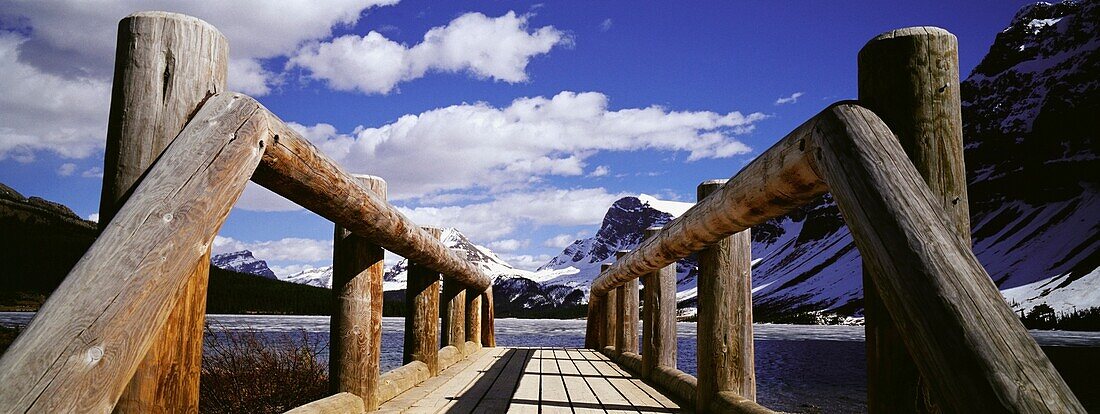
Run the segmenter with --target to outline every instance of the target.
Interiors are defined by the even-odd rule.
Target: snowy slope
[[[212,257],[211,262],[214,266],[223,269],[260,276],[271,279],[277,279],[275,273],[270,269],[265,261],[255,258],[250,250],[244,250],[242,251],[219,254]]]

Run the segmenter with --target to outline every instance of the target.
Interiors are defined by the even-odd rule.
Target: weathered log
[[[933,195],[889,128],[870,110],[847,103],[834,106],[816,118],[821,139],[817,141],[815,168],[827,180],[841,212],[867,265],[878,291],[922,377],[928,379],[929,388],[944,412],[1062,413],[1084,413],[1084,409],[1007,304],[963,238],[959,238],[954,224],[944,218],[942,203]]]
[[[377,394],[381,403],[388,401],[432,377],[427,364],[420,361],[414,361],[382,374],[379,381],[379,387]]]
[[[491,282],[476,266],[454,254],[448,247],[412,222],[386,201],[380,198],[360,183],[298,133],[281,121],[272,121],[272,133],[279,138],[266,150],[260,167],[252,177],[253,181],[333,222],[341,225],[369,241],[422,266],[447,275],[465,286],[480,290],[488,289]]]
[[[689,374],[688,374],[673,367],[657,366],[651,374],[650,380],[669,392],[679,401],[688,407],[696,407],[697,383],[697,379]]]
[[[482,293],[481,326],[481,343],[482,347],[495,347],[495,320],[493,294],[492,285]]]
[[[465,335],[465,339],[468,349],[470,343],[474,343],[479,350],[481,346],[481,296],[480,292],[471,289],[467,289],[465,294],[466,296]],[[469,354],[475,351],[467,349],[465,354]]]
[[[812,200],[826,191],[826,186],[803,159],[806,146],[814,131],[816,117],[800,126],[754,160],[712,195],[666,225],[658,236],[641,242],[631,253],[616,263],[593,282],[592,291],[595,295],[606,295],[612,289],[627,281],[658,270],[673,263],[677,260],[733,234],[782,215]]]
[[[738,414],[771,414],[775,412],[758,404],[754,401],[746,399],[736,392],[726,391],[718,394],[711,404],[708,412]]]
[[[721,240],[698,253],[698,320],[697,325],[698,407],[708,409],[720,392],[732,391],[751,401],[756,401],[753,337],[752,329],[751,240],[750,230],[744,230]],[[727,180],[709,180],[698,185],[697,196],[700,202],[724,184]]]
[[[590,293],[587,308],[585,343],[585,348],[596,350],[600,349],[601,334],[600,330],[604,329],[606,317],[603,312],[602,305],[602,298],[601,298]]]
[[[617,291],[611,291],[604,297],[605,317],[605,326],[603,330],[604,337],[601,345],[601,349],[605,347],[618,348],[616,346],[620,321],[617,302],[618,298]],[[604,262],[601,266],[601,276],[611,268],[612,264]]]
[[[640,371],[643,378],[648,378],[657,366],[676,367],[677,344],[676,319],[676,265],[672,264],[645,276],[643,292],[644,296],[642,317],[643,321],[642,350],[642,363]],[[656,236],[661,231],[659,226],[646,229],[644,238],[648,239]]]
[[[616,348],[618,353],[627,352],[635,353],[639,352],[638,337],[639,311],[639,285],[638,280],[634,279],[623,284],[617,291],[617,298],[616,303],[618,308],[619,322],[616,332]],[[620,250],[615,253],[617,260],[628,254],[629,250]]]
[[[435,377],[439,372],[438,358],[440,331],[439,305],[440,295],[440,273],[416,262],[410,260],[407,271],[406,310],[403,355],[405,364],[418,360],[428,365],[430,376]],[[441,229],[432,227],[423,227],[426,233],[437,239],[441,236]]]
[[[208,250],[218,230],[260,159],[268,139],[267,119],[255,100],[241,95],[219,94],[208,99],[192,120],[153,165],[106,228],[0,360],[0,412],[32,412],[111,411],[163,326],[196,263]]]
[[[379,404],[377,390],[380,373],[381,331],[383,300],[384,250],[380,247],[336,224],[334,231],[332,291],[335,298],[334,304],[335,308],[331,317],[329,371],[330,385],[333,393],[349,392],[362,398],[364,406],[370,411],[376,410]],[[387,185],[383,178],[363,175],[355,177],[384,201],[387,196]]]
[[[466,335],[465,331],[466,323],[466,296],[465,298],[466,288],[444,275],[443,282],[441,303],[442,307],[441,322],[441,346],[455,346],[461,354],[465,354]]]
[[[162,12],[138,12],[119,21],[114,78],[105,154],[99,228],[105,229],[147,170],[179,133],[207,96],[225,90],[228,46],[226,39],[212,26],[194,17]],[[193,272],[179,298],[171,298],[176,305],[115,408],[116,413],[193,412],[198,411],[199,381],[207,283],[209,274],[209,252],[192,265]]]
[[[463,359],[465,355],[463,353],[460,349],[453,345],[449,345],[441,348],[438,352],[438,366],[440,371],[444,370]]]
[[[372,410],[366,409],[364,401],[357,395],[347,392],[342,392],[301,406],[288,411],[284,414],[361,414]]]
[[[943,29],[932,27],[916,27],[896,30],[877,36],[865,45],[859,55],[859,94],[860,104],[876,113],[897,137],[902,147],[940,204],[957,235],[969,241],[969,217],[963,151],[957,44],[955,36]],[[872,278],[864,266],[864,299],[868,378],[868,411],[872,413],[901,412],[938,412],[925,387],[920,386],[916,367],[904,346],[892,319],[882,304]]]

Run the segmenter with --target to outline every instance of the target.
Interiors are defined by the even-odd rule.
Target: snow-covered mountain
[[[964,134],[975,253],[1009,301],[1020,310],[1045,302],[1057,310],[1100,306],[1100,198],[1097,194],[1100,166],[1097,150],[1100,104],[1100,9],[1097,2],[1041,3],[1022,8],[1009,27],[999,34],[985,59],[962,84]],[[832,198],[827,195],[787,215],[755,227],[752,232],[754,304],[765,309],[824,310],[849,314],[861,312],[862,284],[860,256]],[[574,243],[540,269],[570,273],[546,281],[585,289],[615,250],[635,248],[647,226],[664,224],[691,205],[686,203],[670,204],[644,196],[619,199],[609,210],[597,235]],[[694,262],[690,257],[678,263],[678,295],[681,307],[694,307]]]
[[[324,266],[315,268],[308,268],[292,275],[280,278],[280,280],[295,283],[332,289],[332,279],[333,275],[332,266]]]
[[[270,269],[265,261],[255,258],[250,250],[243,250],[238,252],[224,253],[216,255],[211,258],[211,263],[218,268],[265,277],[271,279],[278,279],[273,271]]]

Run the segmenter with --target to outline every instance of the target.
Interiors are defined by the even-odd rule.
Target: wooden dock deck
[[[586,349],[542,348],[509,348],[499,347],[482,349],[430,379],[385,403],[379,408],[382,413],[681,413],[679,406],[667,397],[600,353]]]

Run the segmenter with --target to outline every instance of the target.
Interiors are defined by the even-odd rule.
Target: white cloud
[[[508,252],[515,251],[528,246],[531,240],[504,239],[493,241],[488,243],[488,247],[493,251]]]
[[[802,92],[796,92],[786,97],[780,97],[775,101],[775,105],[780,105],[797,103],[799,98],[805,94]]]
[[[93,221],[98,223],[100,215],[98,214],[100,213],[93,213],[87,216],[87,220]]]
[[[275,240],[246,242],[219,235],[215,237],[212,249],[213,254],[227,253],[248,250],[252,252],[255,257],[262,260],[296,262],[314,262],[331,261],[333,243],[331,239],[325,240],[320,240],[300,238],[286,238]]]
[[[567,247],[577,240],[576,235],[570,234],[560,234],[544,241],[542,245],[546,247],[559,248],[563,248]]]
[[[366,8],[397,3],[397,0],[350,0],[328,1],[321,7],[309,0],[281,0],[277,6],[261,0],[219,1],[128,0],[124,1],[6,1],[0,9],[0,20],[22,26],[18,33],[30,33],[29,37],[14,32],[0,31],[0,98],[0,161],[9,157],[21,162],[33,162],[36,152],[49,151],[65,158],[85,158],[102,149],[104,145],[118,21],[135,11],[156,10],[179,12],[204,19],[225,34],[230,44],[230,86],[257,95],[269,92],[271,85],[278,82],[278,75],[263,69],[259,61],[297,51],[302,44],[330,36],[333,26],[354,24]]]
[[[599,223],[610,204],[626,194],[611,194],[600,188],[580,189],[550,189],[527,192],[515,192],[503,194],[490,201],[462,206],[398,208],[407,216],[419,225],[430,225],[446,227],[455,227],[476,242],[480,240],[495,240],[511,234],[522,226],[558,225],[563,226],[589,225]]]
[[[57,175],[64,177],[70,176],[74,173],[76,168],[77,168],[76,164],[72,163],[65,163],[60,165],[57,171]]]
[[[91,167],[81,173],[81,177],[88,178],[103,178],[103,171],[101,167]]]
[[[303,208],[295,203],[269,190],[250,181],[234,206],[243,210],[267,212],[292,211],[302,210]]]
[[[599,30],[602,32],[606,32],[610,30],[613,24],[613,23],[612,19],[608,18],[601,22],[599,26]]]
[[[554,257],[546,254],[533,255],[527,254],[512,254],[502,253],[497,255],[506,262],[518,269],[534,271],[534,270],[550,261]]]
[[[389,198],[397,200],[477,188],[498,192],[527,187],[547,176],[579,176],[584,174],[585,159],[601,151],[632,151],[646,149],[687,152],[689,161],[708,158],[725,158],[749,152],[751,148],[733,137],[753,130],[755,123],[766,117],[760,113],[745,114],[735,111],[724,114],[707,111],[672,111],[658,106],[609,110],[609,97],[597,92],[574,93],[566,91],[551,97],[518,98],[507,107],[497,108],[485,103],[461,104],[400,117],[396,122],[375,128],[359,127],[351,134],[339,134],[330,125],[320,124],[310,127],[294,126],[324,151],[351,171],[383,176],[389,183]]]
[[[570,44],[570,38],[550,25],[529,32],[527,26],[528,15],[518,15],[510,11],[502,16],[493,18],[474,12],[457,17],[445,26],[434,27],[425,34],[421,42],[411,47],[400,44],[375,31],[371,31],[365,36],[347,35],[305,47],[289,60],[287,66],[307,69],[312,77],[325,80],[333,89],[366,93],[389,93],[401,82],[419,78],[432,71],[445,72],[467,72],[479,78],[515,83],[528,80],[526,69],[532,57],[548,53],[555,45]]]
[[[600,177],[608,175],[610,172],[610,168],[605,165],[601,165],[596,167],[593,171],[588,174],[589,177]]]
[[[105,138],[110,85],[107,81],[88,78],[67,79],[61,76],[44,72],[19,60],[19,48],[27,40],[17,34],[0,32],[0,91],[0,153],[0,161],[11,155],[21,162],[33,162],[35,152],[47,150],[65,158],[81,158],[89,156],[103,145]]]

